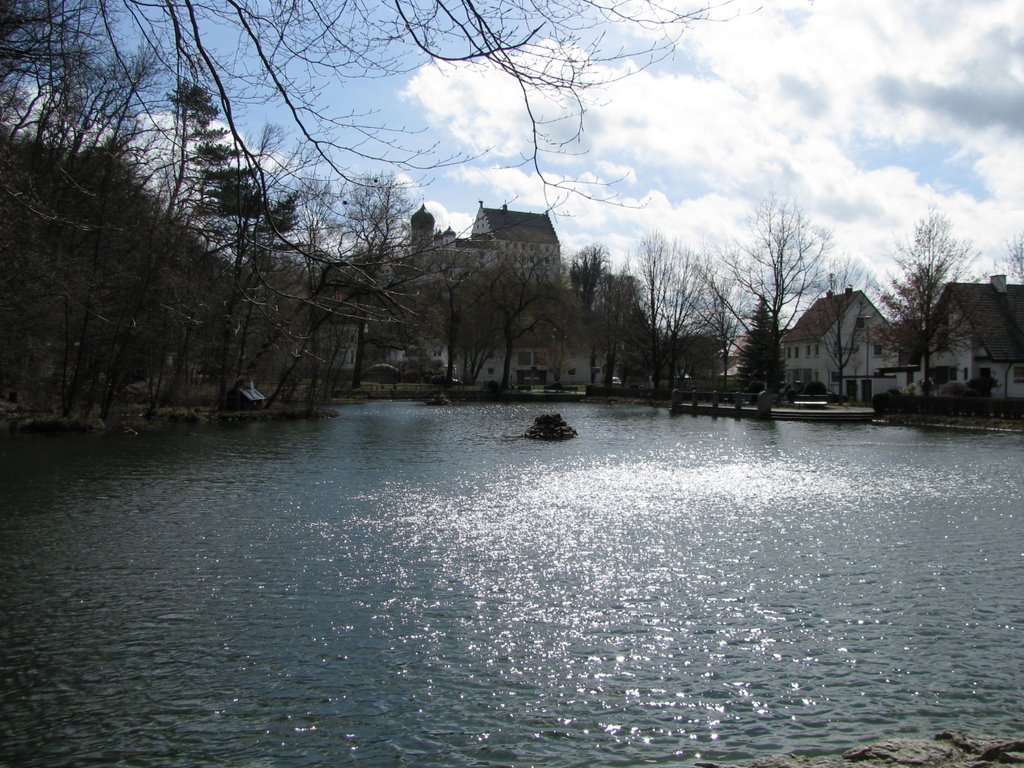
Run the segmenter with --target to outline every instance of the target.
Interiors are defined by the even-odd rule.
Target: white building
[[[947,285],[940,300],[954,316],[953,324],[964,323],[963,340],[953,352],[932,355],[931,374],[933,383],[938,386],[953,381],[968,382],[974,379],[992,378],[996,385],[991,394],[997,397],[1024,397],[1024,285],[1008,285],[1005,275],[995,275],[986,283],[951,283]]]
[[[781,340],[786,383],[805,385],[814,381],[824,382],[829,391],[857,400],[869,402],[875,392],[883,391],[897,385],[895,376],[881,374],[879,369],[895,365],[895,357],[881,346],[878,330],[888,323],[863,291],[848,289],[841,293],[829,292],[814,303]]]

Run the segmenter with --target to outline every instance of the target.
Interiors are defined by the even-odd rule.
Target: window
[[[1015,366],[1013,373],[1015,383],[1024,383],[1024,366]]]
[[[798,347],[794,347],[794,357],[795,359],[799,359],[799,347],[797,346]]]
[[[806,348],[806,356],[809,358],[811,355],[811,346],[809,343]]]
[[[814,346],[814,355],[816,358],[819,357],[819,344],[816,343]]]
[[[786,349],[786,357],[787,359],[791,359],[792,348],[788,347]]]
[[[885,353],[882,345],[877,343],[873,345],[873,354],[876,356],[881,356]]]

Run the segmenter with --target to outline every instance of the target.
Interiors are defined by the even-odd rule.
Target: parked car
[[[621,386],[622,384],[621,378],[617,376],[613,376],[611,382],[612,386]]]

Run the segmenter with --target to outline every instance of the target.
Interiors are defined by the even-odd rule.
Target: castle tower
[[[435,218],[425,207],[422,203],[420,208],[411,216],[411,247],[414,252],[424,252],[432,246],[434,234]]]

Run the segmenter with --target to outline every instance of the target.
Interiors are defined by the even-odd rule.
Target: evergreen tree
[[[749,390],[754,384],[760,384],[770,390],[780,382],[782,366],[778,348],[773,339],[771,316],[767,301],[762,297],[759,301],[756,309],[750,320],[750,330],[740,354],[740,375]]]

